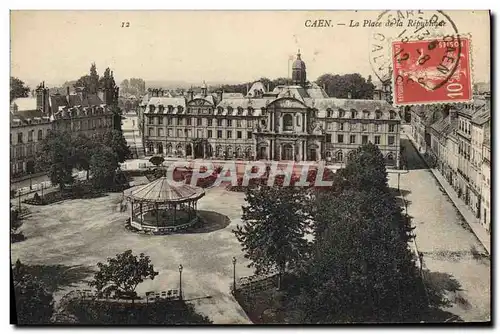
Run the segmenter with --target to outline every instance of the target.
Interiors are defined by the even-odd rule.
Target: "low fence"
[[[232,293],[241,295],[243,297],[251,296],[257,293],[268,290],[272,288],[276,288],[278,280],[278,272],[273,272],[263,275],[255,275],[243,277],[237,280],[236,289],[237,290]]]
[[[76,295],[83,300],[102,301],[106,302],[125,303],[146,303],[144,304],[153,303],[159,301],[165,302],[166,301],[175,301],[182,300],[182,296],[179,289],[171,289],[164,291],[157,292],[153,291],[146,292],[144,296],[126,297],[122,297],[104,298],[100,297],[93,291],[89,289],[85,289],[83,290],[73,290]]]

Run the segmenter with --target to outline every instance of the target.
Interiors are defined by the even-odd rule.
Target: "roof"
[[[32,110],[36,110],[36,97],[20,97],[22,98],[17,98],[11,103],[11,107],[13,107],[18,111]]]
[[[223,93],[223,96],[222,94],[223,99],[240,98],[244,98],[244,95],[241,93]]]
[[[260,91],[263,93],[267,91],[267,90],[263,83],[259,81],[257,81],[253,83],[247,94],[247,96],[251,97],[256,95],[255,93],[256,91]]]
[[[12,123],[18,121],[17,125],[23,125],[32,124],[31,122],[36,119],[40,121],[39,122],[43,123],[47,123],[50,121],[48,115],[44,114],[43,114],[41,110],[19,110],[15,112],[10,112],[10,122]]]
[[[153,105],[158,106],[158,105],[171,106],[175,107],[180,106],[184,108],[186,104],[186,101],[184,97],[151,97],[148,102],[147,104],[149,105]]]
[[[490,109],[485,108],[481,108],[481,109],[475,112],[471,120],[471,122],[478,125],[482,125],[489,121],[491,117],[490,113]]]
[[[450,120],[450,116],[447,117],[442,119],[436,122],[431,125],[431,129],[435,130],[438,133],[445,136],[450,135],[457,126],[458,120],[455,118],[451,118]]]
[[[124,191],[124,197],[130,200],[158,203],[175,203],[196,200],[204,196],[205,192],[202,188],[183,183],[179,184],[179,182],[173,181],[166,177],[162,177],[145,185],[142,185],[131,188]]]

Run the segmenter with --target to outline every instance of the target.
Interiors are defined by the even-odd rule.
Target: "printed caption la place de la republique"
[[[404,20],[392,18],[385,21],[367,20],[360,21],[354,20],[350,20],[349,27],[366,27],[370,28],[383,27],[383,26],[388,27],[404,27]],[[408,27],[433,26],[444,26],[446,22],[442,21],[438,22],[437,21],[418,19],[420,20],[409,19],[406,23],[407,28]]]

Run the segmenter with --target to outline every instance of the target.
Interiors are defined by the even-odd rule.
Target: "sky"
[[[374,74],[369,60],[372,54],[374,34],[383,30],[388,39],[397,37],[401,29],[368,27],[349,27],[351,20],[363,24],[365,19],[375,22],[381,11],[156,11],[11,11],[11,74],[28,83],[46,82],[53,85],[59,85],[88,73],[91,63],[95,62],[100,75],[107,66],[112,69],[117,82],[132,77],[154,80],[197,82],[244,82],[264,77],[272,78],[289,76],[289,57],[294,56],[299,48],[307,67],[308,80],[314,80],[323,73],[341,74],[358,72],[366,77]],[[468,34],[472,37],[472,54],[475,82],[489,81],[490,71],[490,23],[487,11],[445,11],[460,32]],[[330,20],[332,27],[305,27],[320,19]],[[129,22],[129,27],[122,27],[122,22]]]

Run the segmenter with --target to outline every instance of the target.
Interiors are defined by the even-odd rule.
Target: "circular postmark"
[[[376,16],[376,28],[370,32],[369,60],[373,71],[383,85],[389,85],[393,79],[397,81],[409,81],[417,83],[428,90],[434,90],[444,85],[455,74],[462,49],[458,29],[450,17],[442,11],[426,11],[399,10],[395,11],[385,11]]]

